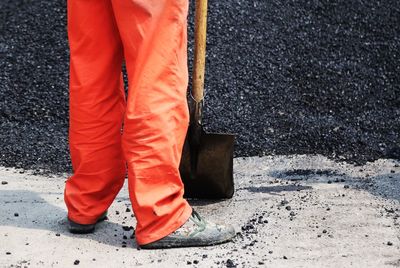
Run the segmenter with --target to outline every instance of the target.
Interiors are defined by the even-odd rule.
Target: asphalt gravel
[[[400,2],[396,0],[368,1],[356,0],[278,0],[264,1],[220,0],[210,1],[207,62],[205,113],[204,124],[208,131],[238,133],[234,157],[276,154],[320,154],[336,159],[360,164],[380,158],[400,158]],[[50,172],[61,172],[70,171],[68,148],[68,49],[66,27],[66,1],[1,0],[0,8],[0,165]],[[193,51],[193,3],[191,3],[189,49],[191,67]]]

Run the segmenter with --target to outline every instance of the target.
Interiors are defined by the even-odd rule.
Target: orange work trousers
[[[179,165],[185,137],[189,123],[189,114],[186,96],[188,80],[187,55],[187,22],[188,0],[67,0],[68,38],[70,49],[70,117],[69,142],[71,159],[74,173],[66,182],[64,195],[70,220],[83,224],[92,224],[111,204],[123,185],[127,166],[129,194],[137,222],[135,234],[138,245],[150,243],[166,236],[180,227],[190,216],[192,209],[183,197],[184,190],[179,171]],[[126,63],[129,83],[128,95],[125,99],[121,67],[124,59]]]

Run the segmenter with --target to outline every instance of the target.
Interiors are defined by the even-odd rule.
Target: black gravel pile
[[[313,153],[361,164],[381,157],[400,158],[400,2],[396,0],[372,1],[340,0],[286,1],[278,0],[264,1],[221,0],[210,2],[205,126],[207,130],[238,133],[235,156],[246,156],[274,154]],[[66,28],[66,1],[1,0],[0,8],[0,165],[59,172],[70,171],[67,140],[68,122],[68,50]],[[191,16],[190,37],[193,38],[193,16]]]

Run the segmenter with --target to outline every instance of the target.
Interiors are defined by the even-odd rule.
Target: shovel
[[[234,192],[233,173],[233,151],[235,138],[235,134],[221,133],[206,133],[202,126],[202,114],[204,102],[204,85],[206,42],[207,18],[207,0],[196,0],[195,23],[195,50],[192,88],[189,101],[190,122],[184,145],[179,169],[185,188],[185,197],[194,198],[201,198],[216,199],[231,198]]]

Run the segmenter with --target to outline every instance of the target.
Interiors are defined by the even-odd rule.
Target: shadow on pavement
[[[292,170],[274,170],[268,173],[268,176],[279,179],[297,182],[305,181],[309,182],[330,183],[337,183],[345,185],[355,189],[365,190],[376,196],[394,200],[400,201],[400,173],[393,173],[381,174],[374,176],[365,176],[353,177],[344,173],[340,173],[334,170],[326,169],[327,170],[319,169],[294,169]],[[270,192],[270,189],[275,187],[248,187],[247,190],[255,192]],[[281,187],[283,191],[292,191],[297,188],[305,187],[307,186],[295,185],[286,185],[282,186],[274,186],[277,187]]]
[[[313,188],[311,186],[293,185],[283,185],[281,186],[265,186],[257,187],[253,186],[244,188],[244,189],[254,193],[267,193],[272,194],[282,192],[295,191],[308,190]]]
[[[61,236],[61,241],[63,236],[73,237],[79,239],[86,239],[98,241],[99,243],[106,244],[117,247],[121,247],[123,241],[127,242],[129,246],[137,247],[136,243],[134,239],[122,240],[125,234],[128,238],[133,234],[132,230],[126,232],[123,228],[123,225],[113,222],[107,220],[96,225],[96,231],[92,234],[80,235],[68,233],[67,224],[67,212],[62,208],[51,204],[43,198],[37,192],[18,190],[0,190],[0,203],[2,207],[0,211],[0,226],[10,226],[27,229],[38,229],[50,231],[56,236]],[[51,193],[45,192],[44,195],[49,196],[49,199],[57,199],[56,195],[60,195],[60,193]]]

